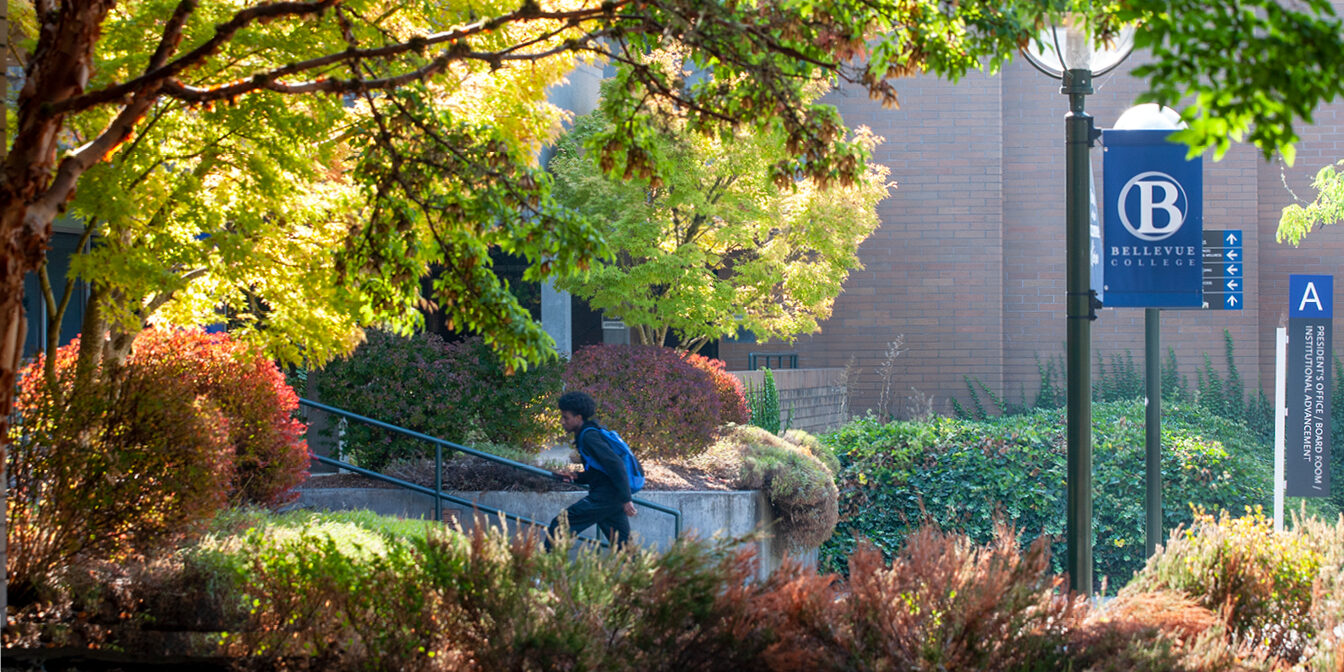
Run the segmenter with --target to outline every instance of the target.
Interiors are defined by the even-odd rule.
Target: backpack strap
[[[601,471],[601,467],[597,465],[596,461],[585,452],[583,439],[586,432],[594,430],[599,430],[599,436],[601,427],[594,423],[594,425],[582,428],[576,442],[576,448],[584,462],[586,466],[591,466]]]

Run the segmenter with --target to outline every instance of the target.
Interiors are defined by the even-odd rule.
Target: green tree
[[[1143,98],[1172,105],[1193,98],[1184,111],[1192,150],[1223,149],[1245,135],[1267,153],[1282,149],[1290,160],[1294,123],[1344,91],[1344,79],[1335,75],[1344,40],[1329,1],[1313,0],[1282,7],[1276,0],[1125,0],[1104,4],[1088,0],[867,3],[850,0],[767,0],[747,3],[688,0],[523,0],[483,3],[473,0],[11,0],[12,18],[27,30],[25,71],[0,173],[0,448],[9,443],[8,421],[26,324],[22,303],[24,277],[44,264],[55,221],[93,167],[118,159],[167,104],[186,117],[262,95],[298,110],[341,96],[368,108],[349,131],[350,171],[362,208],[337,244],[331,270],[352,295],[360,325],[395,319],[420,301],[419,280],[431,263],[443,267],[430,296],[460,328],[476,329],[515,365],[545,356],[550,342],[488,269],[491,247],[529,259],[528,281],[574,275],[604,246],[599,230],[554,205],[548,176],[535,165],[538,148],[555,137],[562,113],[545,102],[545,92],[582,60],[617,66],[606,112],[618,122],[592,139],[594,156],[604,168],[646,178],[665,177],[671,165],[654,151],[668,110],[677,110],[689,131],[715,135],[741,128],[787,137],[790,154],[771,168],[777,178],[800,175],[847,185],[864,174],[865,147],[845,132],[835,109],[807,98],[818,76],[861,87],[886,105],[897,104],[894,80],[919,72],[954,80],[972,69],[997,68],[1035,35],[1038,27],[1070,10],[1083,14],[1096,40],[1110,39],[1123,21],[1143,24],[1135,44],[1153,50],[1154,60],[1140,69],[1151,89]],[[635,57],[672,43],[686,46],[696,78]],[[182,284],[196,259],[188,259],[164,285]],[[161,296],[162,289],[134,287],[129,296]],[[250,261],[220,253],[209,265]],[[172,293],[183,300],[196,289],[188,282]],[[194,173],[207,153],[180,163]]]
[[[555,175],[557,199],[593,219],[607,222],[606,238],[614,255],[595,265],[588,275],[565,280],[560,286],[587,300],[594,307],[623,318],[640,344],[665,345],[675,332],[679,347],[693,353],[707,342],[746,329],[764,338],[783,339],[815,331],[819,320],[827,318],[849,270],[861,267],[856,250],[879,224],[875,204],[888,194],[887,168],[871,164],[850,185],[825,184],[814,176],[776,181],[770,169],[790,154],[784,133],[755,133],[745,129],[717,137],[687,132],[680,118],[659,132],[650,145],[669,169],[653,183],[608,176],[582,150],[615,122],[601,111],[578,121],[575,129],[563,138],[549,166]],[[866,152],[880,141],[864,127],[854,135]]]
[[[1344,176],[1336,170],[1336,166],[1344,165],[1344,160],[1335,164],[1322,167],[1316,174],[1312,182],[1312,187],[1316,192],[1316,198],[1308,205],[1292,204],[1283,208],[1276,236],[1276,242],[1288,241],[1295,246],[1299,245],[1303,238],[1317,225],[1323,226],[1337,223],[1344,215]]]

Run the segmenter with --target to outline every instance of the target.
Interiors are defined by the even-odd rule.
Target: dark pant
[[[619,548],[625,544],[630,534],[629,520],[622,504],[596,504],[586,497],[568,507],[562,514],[555,517],[549,525],[545,546],[549,551],[562,517],[567,517],[570,533],[576,536],[594,524],[613,546]]]

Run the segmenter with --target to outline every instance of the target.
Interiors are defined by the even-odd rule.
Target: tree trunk
[[[10,416],[13,407],[16,376],[26,330],[22,304],[24,274],[36,270],[46,254],[51,234],[51,225],[72,193],[79,174],[101,156],[80,152],[63,160],[60,170],[56,170],[58,143],[63,125],[63,115],[50,113],[49,104],[82,94],[91,70],[93,52],[103,21],[115,2],[108,0],[39,0],[34,5],[40,22],[38,39],[26,72],[26,80],[18,98],[17,122],[13,130],[14,138],[0,172],[0,339],[0,453],[0,463],[7,461]],[[109,136],[97,149],[116,139]]]
[[[21,301],[12,306],[0,307],[0,316],[4,317],[0,331],[0,377],[0,403],[3,403],[4,413],[0,415],[0,477],[4,484],[5,500],[0,502],[7,508],[7,462],[10,410],[13,406],[16,381],[15,377],[22,354],[27,329]],[[8,568],[7,546],[8,524],[7,513],[0,517],[0,568]],[[7,622],[7,571],[3,590],[0,590],[0,630]],[[20,298],[22,286],[20,281]]]

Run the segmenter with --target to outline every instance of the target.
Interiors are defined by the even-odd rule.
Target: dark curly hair
[[[558,410],[565,411],[581,416],[586,421],[592,418],[596,410],[596,405],[591,396],[583,392],[571,391],[561,395],[557,403]]]

